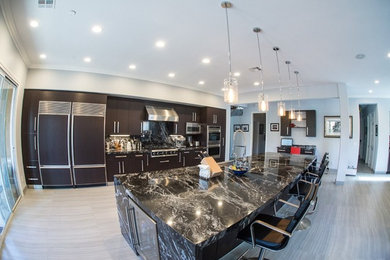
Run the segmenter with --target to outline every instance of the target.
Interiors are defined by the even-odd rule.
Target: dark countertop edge
[[[117,154],[124,154],[141,153],[150,153],[151,149],[144,149],[142,150],[109,150],[105,150],[106,155]],[[203,146],[194,147],[194,146],[192,147],[186,147],[178,148],[178,151],[198,150],[199,149],[207,149],[207,147]]]

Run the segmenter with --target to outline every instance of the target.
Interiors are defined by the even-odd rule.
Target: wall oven
[[[221,127],[219,126],[213,126],[209,125],[208,127],[207,125],[207,150],[209,155],[215,158],[220,158],[221,154]]]
[[[197,134],[201,134],[201,125],[197,123],[195,123],[187,122],[186,125],[186,134],[189,135]]]

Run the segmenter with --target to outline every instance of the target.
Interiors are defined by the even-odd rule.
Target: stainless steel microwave
[[[186,125],[186,134],[189,135],[197,134],[201,134],[201,125],[197,123],[187,122]]]

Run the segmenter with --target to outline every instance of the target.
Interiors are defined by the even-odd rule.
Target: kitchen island
[[[208,181],[199,178],[197,167],[190,167],[167,170],[117,175],[114,178],[118,212],[122,233],[129,244],[135,251],[147,259],[203,259],[216,259],[224,255],[240,242],[236,239],[237,233],[249,224],[259,212],[272,205],[273,201],[287,191],[298,179],[301,173],[315,160],[315,156],[282,154],[276,153],[268,153],[260,155],[249,157],[250,169],[244,176],[239,177],[227,171],[227,167],[223,174]],[[223,170],[229,163],[220,164]]]

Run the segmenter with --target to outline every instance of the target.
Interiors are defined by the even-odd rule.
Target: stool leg
[[[264,248],[260,248],[259,257],[258,255],[258,260],[263,260],[265,252],[265,249]]]

